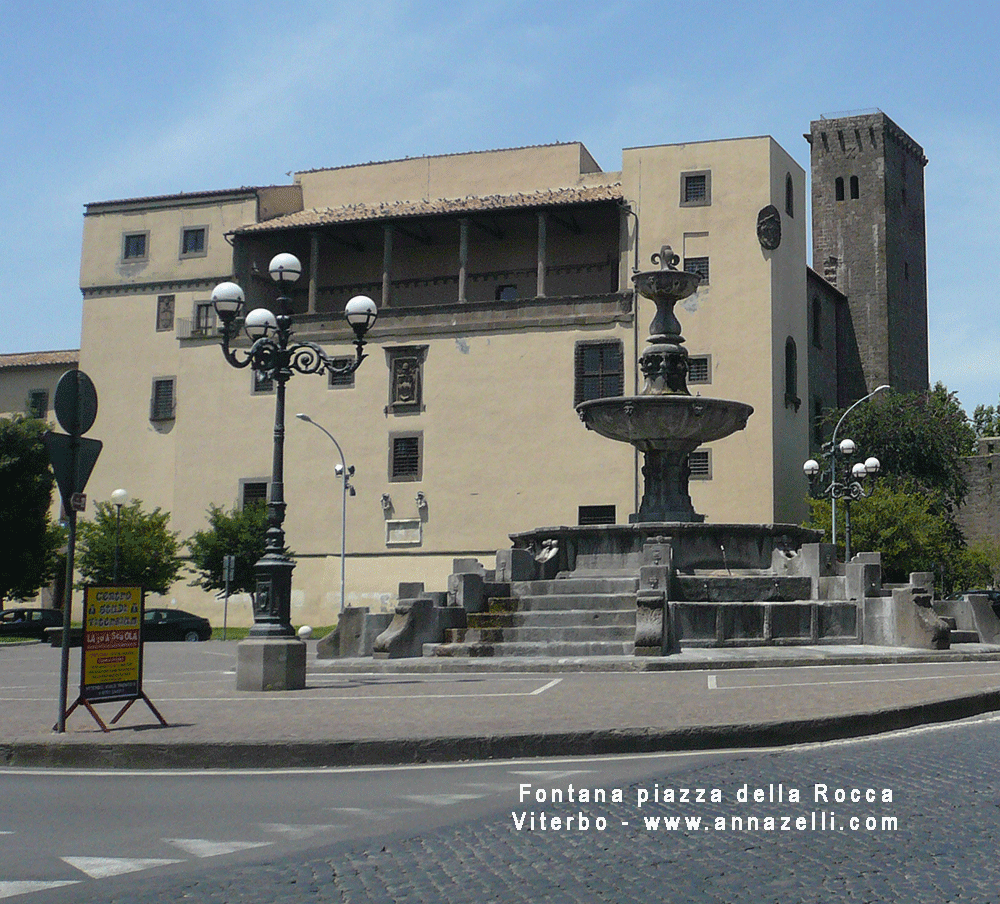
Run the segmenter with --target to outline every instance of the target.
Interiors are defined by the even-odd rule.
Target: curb
[[[874,735],[930,724],[953,721],[1000,710],[1000,691],[993,690],[956,698],[866,713],[804,720],[740,724],[666,730],[630,729],[501,736],[310,742],[206,742],[102,744],[57,741],[0,743],[0,764],[7,767],[125,769],[273,769],[372,766],[488,760],[778,747]]]

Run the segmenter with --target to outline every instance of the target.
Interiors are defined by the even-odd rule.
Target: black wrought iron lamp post
[[[292,560],[286,555],[283,528],[286,506],[283,495],[285,414],[285,386],[293,373],[346,375],[356,371],[364,358],[365,335],[377,319],[378,311],[373,300],[365,296],[355,296],[346,304],[345,315],[355,333],[356,358],[339,365],[317,345],[309,342],[292,342],[292,310],[288,290],[301,274],[301,263],[294,255],[283,253],[275,256],[269,264],[269,273],[279,288],[276,314],[265,308],[257,308],[246,315],[244,327],[253,345],[242,356],[229,345],[235,336],[234,324],[245,303],[244,292],[235,282],[220,283],[212,293],[212,301],[222,325],[222,351],[229,364],[237,368],[249,367],[275,382],[276,395],[271,482],[265,554],[255,565],[254,625],[248,636],[260,638],[287,638],[296,636],[290,622]]]
[[[877,458],[869,457],[863,462],[857,462],[848,469],[844,467],[843,476],[838,479],[837,472],[838,458],[847,458],[855,454],[856,445],[852,439],[844,439],[836,446],[830,445],[829,453],[831,457],[830,479],[829,486],[816,490],[816,481],[821,469],[819,463],[813,458],[803,464],[803,471],[810,481],[810,485],[816,495],[821,496],[828,495],[831,499],[831,516],[835,517],[835,500],[845,499],[845,563],[851,560],[851,531],[850,502],[871,496],[874,490],[874,479],[881,470],[881,464]],[[871,483],[866,483],[867,478],[872,478]]]

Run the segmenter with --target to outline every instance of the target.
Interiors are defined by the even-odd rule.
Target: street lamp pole
[[[844,498],[846,510],[845,537],[845,562],[851,562],[851,537],[850,502],[869,497],[874,490],[874,484],[864,484],[867,478],[873,478],[882,470],[878,458],[870,457],[863,462],[856,462],[845,475],[843,480],[837,480],[835,468],[831,469],[830,485],[821,490],[819,495],[830,495],[832,508],[838,498]],[[813,458],[804,463],[803,470],[811,485],[820,472],[819,463]],[[856,445],[852,439],[844,439],[839,446],[831,453],[836,461],[837,450],[844,456],[853,455],[856,450]]]
[[[340,456],[341,464],[335,469],[343,480],[342,507],[341,553],[340,598],[340,610],[342,614],[345,607],[345,572],[346,550],[346,501],[348,494],[355,495],[355,491],[349,481],[354,472],[354,466],[348,468],[343,452],[338,442],[327,429],[313,420],[306,413],[297,413],[297,418],[318,428],[333,442]]]
[[[276,394],[271,483],[265,553],[255,565],[254,624],[249,633],[250,638],[293,638],[296,634],[290,623],[292,561],[285,553],[283,524],[285,516],[284,484],[285,386],[293,373],[346,375],[356,371],[364,358],[365,335],[377,318],[377,307],[369,297],[355,296],[346,304],[345,315],[355,333],[356,358],[346,363],[338,363],[312,342],[292,342],[292,308],[288,292],[301,273],[302,265],[294,255],[282,252],[270,261],[269,273],[278,286],[277,315],[265,308],[258,308],[245,315],[245,329],[252,343],[251,348],[240,357],[230,344],[235,337],[234,322],[244,306],[245,294],[235,282],[224,282],[213,290],[212,300],[222,325],[222,350],[227,363],[236,368],[250,367],[276,383]]]
[[[838,450],[836,439],[838,430],[849,413],[857,406],[871,398],[880,391],[891,389],[887,383],[879,386],[870,393],[852,404],[844,413],[838,421],[834,429],[830,444],[831,450],[830,479],[831,486],[836,483],[836,461]],[[836,544],[836,495],[831,497],[831,543]],[[853,454],[853,443],[852,448],[848,455]]]
[[[116,530],[114,560],[113,575],[113,583],[117,585],[119,573],[120,543],[121,509],[128,499],[128,494],[125,489],[120,488],[113,491],[110,498],[116,509]]]

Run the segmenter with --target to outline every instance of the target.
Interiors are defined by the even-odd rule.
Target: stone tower
[[[928,383],[928,351],[925,224],[923,169],[927,162],[921,148],[881,110],[812,121],[810,133],[812,188],[813,268],[847,296],[849,316],[838,324],[840,404],[847,404],[886,382],[899,392],[926,390]]]

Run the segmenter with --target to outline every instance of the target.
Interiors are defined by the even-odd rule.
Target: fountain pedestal
[[[644,495],[637,514],[630,516],[631,523],[704,521],[704,516],[695,512],[689,494],[689,454],[701,444],[721,439],[744,427],[754,408],[742,402],[691,396],[686,384],[688,357],[673,308],[677,301],[692,295],[701,280],[699,274],[676,270],[678,258],[667,245],[652,259],[661,264],[661,270],[638,273],[632,278],[639,293],[657,304],[645,350],[638,361],[646,382],[640,396],[587,400],[576,407],[587,428],[611,439],[630,443],[644,453]]]

